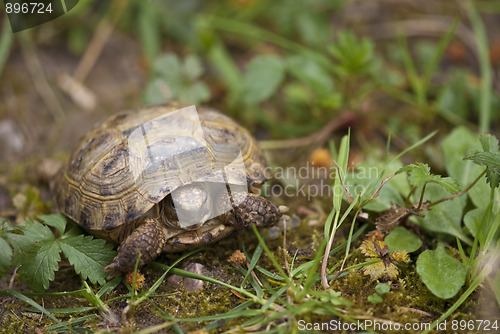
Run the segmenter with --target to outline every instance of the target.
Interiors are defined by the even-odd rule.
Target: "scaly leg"
[[[140,253],[140,258],[138,266],[139,268],[156,258],[162,251],[166,241],[161,224],[155,219],[149,217],[145,219],[144,223],[140,225],[122,242],[118,248],[118,253],[111,263],[103,270],[111,272],[122,272],[124,273],[133,271]]]

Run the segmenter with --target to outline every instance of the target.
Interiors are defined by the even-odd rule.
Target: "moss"
[[[432,294],[421,281],[415,271],[415,265],[409,265],[395,282],[391,282],[391,291],[382,296],[383,302],[378,304],[369,303],[368,297],[374,293],[378,281],[373,281],[359,270],[351,270],[349,274],[334,281],[332,288],[341,292],[343,297],[351,301],[352,306],[347,313],[355,316],[356,314],[365,315],[363,317],[384,319],[400,323],[430,323],[440,317],[444,311],[450,308],[465,290],[464,287],[454,298],[447,300],[440,299]],[[469,298],[448,319],[448,324],[453,320],[471,320],[478,319],[477,311],[480,298],[480,292],[476,292],[473,296]],[[456,333],[449,325],[446,331],[439,331],[439,333]],[[320,318],[315,321],[324,321],[328,318]],[[493,305],[497,310],[499,305]]]

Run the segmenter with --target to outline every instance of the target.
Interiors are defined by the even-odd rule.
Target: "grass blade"
[[[492,72],[489,55],[488,44],[488,39],[485,27],[482,20],[473,3],[469,0],[458,2],[464,5],[463,6],[468,16],[471,23],[477,45],[481,78],[480,89],[479,114],[479,131],[482,133],[488,132],[490,128],[491,102]]]

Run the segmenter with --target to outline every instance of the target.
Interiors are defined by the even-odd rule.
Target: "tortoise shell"
[[[65,167],[57,176],[54,186],[56,201],[61,211],[86,229],[97,231],[108,231],[123,227],[144,215],[174,190],[182,186],[195,182],[223,182],[247,186],[255,193],[267,179],[265,159],[255,140],[248,131],[228,117],[213,109],[202,107],[196,108],[174,103],[166,105],[155,105],[117,114],[99,125],[85,136]],[[234,161],[241,161],[245,169],[243,174],[237,171],[238,165]]]

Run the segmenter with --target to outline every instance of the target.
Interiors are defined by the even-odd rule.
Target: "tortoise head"
[[[209,190],[200,183],[194,183],[177,188],[163,201],[161,211],[163,218],[167,223],[179,228],[188,229],[197,229],[212,216],[212,202]]]
[[[254,162],[247,168],[247,181],[250,192],[256,194],[260,193],[260,189],[265,182],[270,179],[270,174],[268,170],[265,166],[260,163]]]

